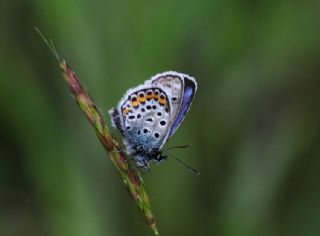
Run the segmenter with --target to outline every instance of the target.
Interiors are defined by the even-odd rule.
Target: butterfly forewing
[[[190,107],[196,91],[197,87],[196,81],[191,77],[187,75],[183,75],[184,79],[183,81],[184,83],[180,106],[178,110],[178,112],[171,124],[170,132],[169,133],[168,138],[172,136],[176,130],[180,125],[185,117],[186,114]]]
[[[154,76],[149,80],[145,83],[151,83],[152,85],[161,87],[167,92],[169,101],[172,107],[172,110],[170,120],[170,125],[171,127],[169,132],[168,137],[172,136],[183,120],[187,111],[189,110],[192,101],[197,87],[196,81],[191,77],[185,74],[169,71]]]

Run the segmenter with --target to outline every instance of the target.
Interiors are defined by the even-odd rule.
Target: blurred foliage
[[[103,112],[115,105],[126,90],[141,83],[152,75],[165,70],[175,70],[195,76],[199,84],[198,93],[187,117],[167,146],[193,143],[189,150],[175,150],[174,154],[199,170],[201,174],[198,178],[171,160],[153,168],[144,177],[161,235],[221,235],[225,236],[254,235],[320,235],[320,145],[320,95],[319,91],[320,57],[320,1],[220,1],[203,0],[197,1],[124,1],[78,0],[66,1],[14,0],[0,2],[0,131],[0,236],[32,235],[65,236],[150,235],[150,231],[142,222],[115,170],[85,119],[72,100],[53,58],[34,30],[35,25],[54,40],[56,47],[72,66]]]

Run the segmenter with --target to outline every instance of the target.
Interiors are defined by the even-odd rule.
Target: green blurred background
[[[160,165],[154,165],[144,177],[161,235],[220,235],[225,236],[320,235],[320,80],[320,1],[237,1],[233,0],[169,1],[129,1],[75,0],[71,1],[1,0],[0,8],[0,236],[7,236],[62,236],[151,235],[151,231],[142,221],[138,211],[129,197],[116,171],[88,123],[75,104],[62,78],[56,61],[35,31],[33,26],[38,26],[46,36],[52,38],[60,54],[66,58],[105,115],[108,123],[107,109],[115,105],[126,90],[141,83],[152,75],[167,70],[174,70],[190,74],[198,80],[199,90],[187,117],[167,146],[193,143],[192,148],[173,151],[174,155],[189,163],[201,172],[199,178],[172,160]]]

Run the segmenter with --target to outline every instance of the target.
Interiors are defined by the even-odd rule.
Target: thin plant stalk
[[[36,30],[49,48],[58,61],[64,79],[67,83],[70,91],[80,109],[94,128],[97,136],[106,151],[121,177],[123,182],[135,204],[141,212],[145,222],[149,225],[155,235],[159,235],[155,220],[151,208],[149,198],[146,192],[142,177],[138,171],[135,171],[135,168],[130,166],[130,163],[127,158],[121,147],[109,131],[99,110],[95,104],[92,98],[89,94],[83,87],[75,74],[63,58],[59,56],[51,40],[49,41],[44,37],[38,28],[35,28]]]

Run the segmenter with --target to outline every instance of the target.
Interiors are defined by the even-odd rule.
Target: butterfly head
[[[168,158],[167,154],[166,154],[159,150],[151,152],[139,151],[138,151],[133,154],[137,167],[143,170],[143,172],[147,172],[148,171],[150,167],[149,164],[153,162],[159,163],[167,159]]]

